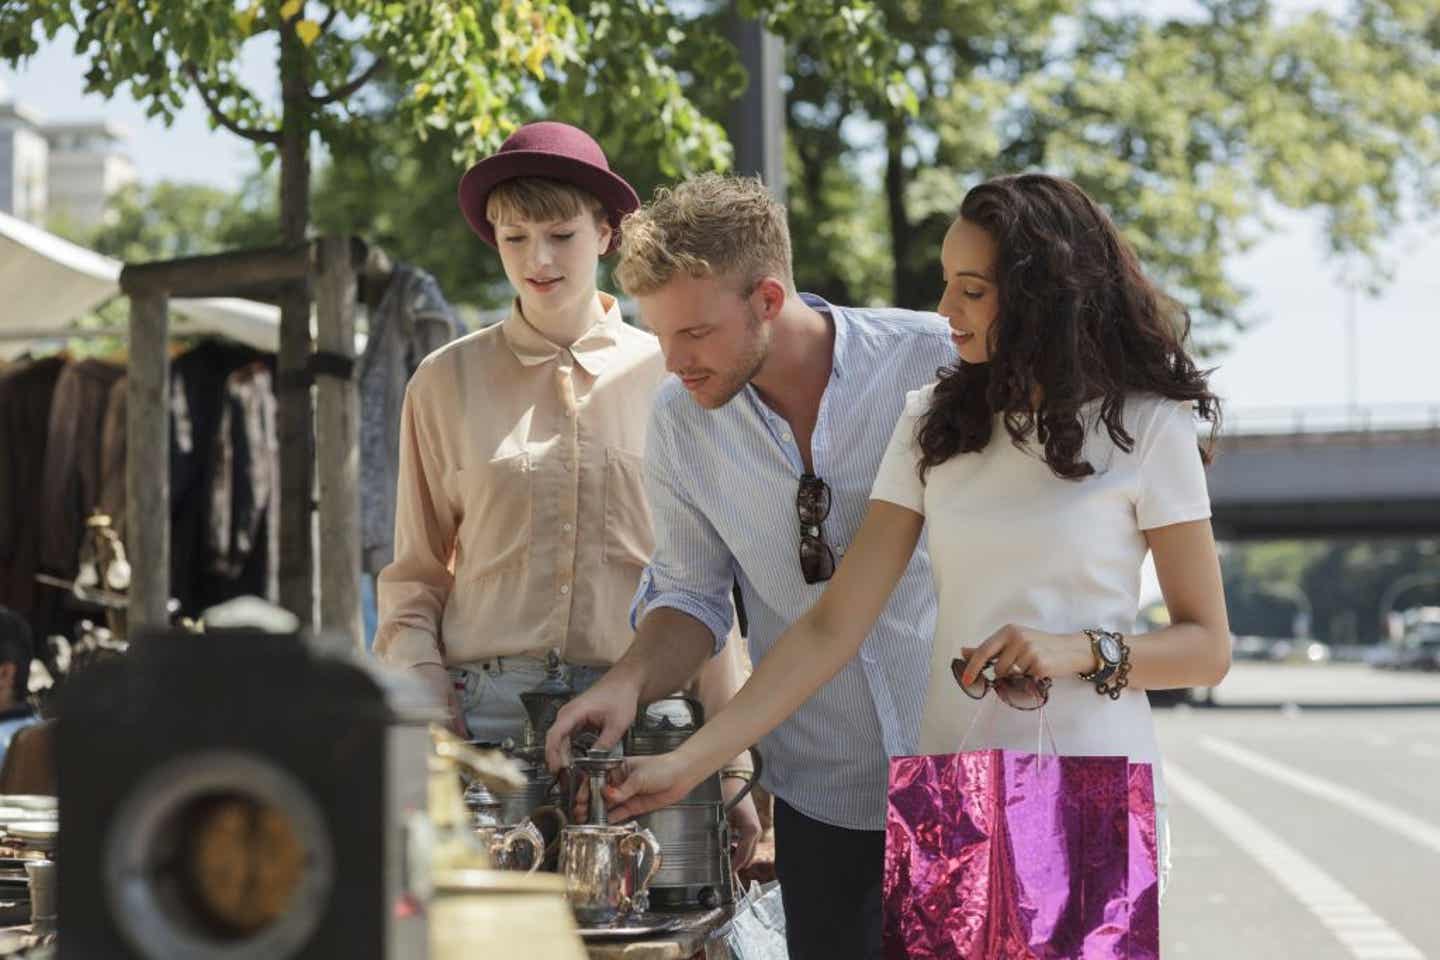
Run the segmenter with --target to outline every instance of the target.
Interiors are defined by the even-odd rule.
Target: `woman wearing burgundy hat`
[[[623,322],[616,299],[595,287],[599,259],[618,248],[621,217],[640,206],[634,188],[612,171],[600,146],[582,130],[559,122],[538,122],[521,127],[491,156],[470,167],[459,184],[459,207],[474,231],[497,250],[516,298],[505,321],[446,345],[422,361],[407,389],[402,417],[394,560],[378,577],[379,624],[374,650],[385,661],[414,669],[449,708],[457,733],[491,742],[521,735],[526,721],[518,694],[542,682],[546,654],[558,652],[577,691],[587,688],[628,649],[632,636],[627,610],[655,542],[640,469],[651,397],[666,371],[656,338]],[[712,658],[696,679],[696,692],[710,714],[742,685],[749,661],[739,653]],[[739,863],[748,860],[759,826],[748,800],[731,817],[741,841]]]

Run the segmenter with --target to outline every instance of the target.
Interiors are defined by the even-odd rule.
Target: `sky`
[[[1364,406],[1440,404],[1440,220],[1409,227],[1387,243],[1393,278],[1377,298],[1361,297],[1354,304],[1355,350],[1347,348],[1351,298],[1338,279],[1338,266],[1327,260],[1318,218],[1290,213],[1280,216],[1276,230],[1256,247],[1227,265],[1231,277],[1251,293],[1244,310],[1253,323],[1216,362],[1215,388],[1237,414],[1263,407],[1341,407],[1350,403],[1352,375],[1355,401]],[[50,120],[109,119],[129,130],[128,151],[143,181],[182,180],[234,188],[256,167],[251,145],[224,131],[210,131],[203,106],[193,93],[171,128],[146,117],[143,109],[124,93],[111,101],[83,93],[83,63],[64,42],[49,44],[20,70],[0,66],[1,99],[12,98]],[[248,51],[240,71],[251,89],[275,90],[273,53],[258,44]],[[1186,0],[1154,0],[1157,14],[1187,7]],[[1317,5],[1290,0],[1282,9]]]

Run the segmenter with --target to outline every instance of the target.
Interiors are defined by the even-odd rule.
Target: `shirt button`
[[[573,469],[573,464],[567,460],[563,465],[565,471],[570,473]]]
[[[562,584],[559,589],[560,595],[568,595],[570,591],[570,587],[569,584]]]
[[[567,533],[571,532],[573,529],[573,524],[569,522],[565,522],[562,526],[562,530]]]

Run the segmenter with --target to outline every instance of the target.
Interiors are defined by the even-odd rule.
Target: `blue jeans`
[[[367,652],[372,650],[378,621],[377,605],[376,580],[374,574],[362,573],[360,579],[360,589],[364,643]]]
[[[460,703],[465,724],[472,740],[498,742],[508,737],[520,741],[524,738],[527,718],[519,695],[538,686],[545,677],[545,661],[534,657],[517,656],[490,659],[452,667],[450,671]],[[578,694],[587,690],[605,674],[605,668],[566,665],[562,668],[568,681]]]

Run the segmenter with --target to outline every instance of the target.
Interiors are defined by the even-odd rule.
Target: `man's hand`
[[[413,669],[429,689],[436,704],[445,708],[449,715],[447,726],[462,739],[469,739],[469,733],[464,720],[463,709],[448,670],[442,665],[435,663],[417,664]]]
[[[553,772],[569,766],[571,753],[570,744],[572,735],[588,728],[598,729],[600,733],[595,746],[607,750],[618,744],[635,719],[638,711],[639,691],[613,669],[589,690],[573,699],[560,710],[548,733],[546,741],[546,762]]]
[[[732,857],[732,866],[735,871],[743,870],[753,858],[762,830],[757,811],[751,796],[747,796],[732,809],[728,817],[733,848]],[[737,778],[726,778],[722,784],[722,792],[727,803],[745,787],[745,782]]]

